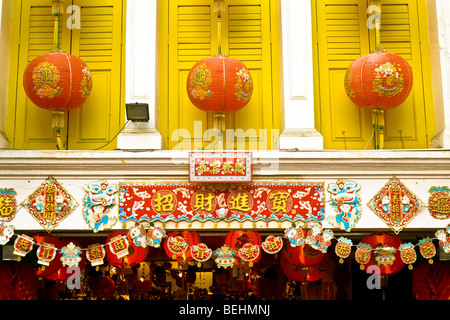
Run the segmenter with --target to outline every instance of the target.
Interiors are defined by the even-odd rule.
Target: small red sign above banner
[[[190,182],[213,183],[221,182],[222,183],[252,182],[252,152],[232,152],[224,151],[222,152],[190,152],[189,159],[189,176]]]

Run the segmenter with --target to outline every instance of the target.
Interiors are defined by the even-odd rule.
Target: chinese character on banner
[[[103,264],[104,263],[104,259],[106,256],[106,252],[103,246],[99,244],[95,244],[93,245],[89,245],[86,251],[86,257],[88,261],[90,261],[92,266],[98,266]]]
[[[251,211],[251,210],[253,206],[253,198],[250,193],[244,190],[238,190],[231,192],[227,200],[227,204],[229,209],[231,213],[238,217],[246,214]]]
[[[12,220],[15,216],[17,210],[17,206],[15,197],[17,193],[14,189],[10,188],[11,189],[0,189],[0,222],[8,222]]]
[[[414,249],[414,245],[411,243],[405,243],[399,246],[400,253],[400,256],[403,263],[407,265],[410,270],[414,269],[413,268],[412,264],[416,261],[417,257],[416,251]]]
[[[212,251],[207,245],[203,243],[199,243],[198,245],[194,245],[189,248],[192,258],[200,264],[203,262],[205,262],[210,259],[212,255]]]
[[[151,203],[152,207],[153,210],[160,215],[165,216],[167,216],[171,214],[175,211],[177,204],[177,198],[173,192],[168,190],[160,190],[155,193],[151,199]]]
[[[328,215],[327,218],[328,222],[334,227],[349,231],[353,228],[360,219],[362,211],[361,204],[362,200],[358,192],[360,189],[360,185],[356,182],[343,179],[339,179],[336,183],[330,184],[326,190],[330,193],[331,201],[331,206],[337,214],[335,215]]]
[[[429,190],[430,195],[428,201],[428,209],[430,214],[433,218],[438,219],[444,220],[450,218],[450,189],[446,186],[442,187],[438,187],[432,186]]]
[[[278,236],[268,235],[265,240],[261,245],[263,250],[267,253],[271,254],[275,254],[279,252],[282,249],[283,245],[283,241],[281,237]]]
[[[75,244],[71,242],[65,246],[61,249],[60,253],[62,256],[60,259],[62,263],[63,266],[69,266],[67,267],[77,266],[82,259],[80,256],[82,253],[81,248],[75,245]]]
[[[392,177],[389,181],[374,197],[367,205],[373,211],[397,234],[413,219],[424,205],[424,203],[416,196],[401,182],[396,177]]]
[[[93,230],[94,233],[108,229],[115,225],[117,218],[108,215],[111,210],[115,205],[115,193],[117,193],[117,186],[105,180],[100,181],[96,181],[88,183],[84,187],[86,194],[83,200],[83,217],[89,228]]]
[[[221,151],[219,152],[190,152],[189,157],[189,181],[193,183],[197,182],[206,183],[204,182],[215,183],[219,182],[224,183],[247,183],[252,182],[252,152],[241,152]]]
[[[215,209],[217,205],[217,200],[215,194],[207,190],[201,189],[193,194],[190,203],[194,213],[199,216],[199,218],[205,217],[205,218],[212,214]]]
[[[244,261],[249,263],[249,267],[251,267],[259,260],[261,256],[261,252],[260,247],[259,245],[255,245],[251,243],[245,243],[242,247],[238,249],[237,253],[240,259]]]
[[[430,264],[434,263],[433,262],[432,258],[436,255],[436,249],[430,237],[426,237],[428,238],[421,239],[418,243],[420,252],[423,257],[423,258],[427,259]]]
[[[26,209],[47,232],[51,232],[54,228],[72,212],[78,204],[76,201],[61,184],[52,177],[50,177],[45,181],[31,194],[20,204],[26,208]]]
[[[128,247],[129,247],[129,243],[126,236],[124,235],[118,235],[110,239],[109,244],[109,248],[112,253],[118,258],[116,259],[121,259],[129,254]]]
[[[351,239],[349,239],[344,237],[340,237],[336,240],[338,241],[335,246],[335,252],[338,257],[340,257],[339,263],[344,263],[344,259],[348,257],[351,253],[351,248],[353,244]]]
[[[49,266],[51,262],[56,257],[57,249],[54,244],[47,243],[43,242],[43,243],[39,244],[36,254],[38,259],[38,264],[40,264],[44,266]]]
[[[364,271],[364,265],[370,262],[371,258],[371,252],[372,248],[369,244],[359,243],[356,250],[355,255],[355,259],[360,265],[360,269]]]
[[[4,245],[7,244],[14,235],[15,230],[14,226],[10,225],[7,225],[3,223],[0,223],[0,245]]]
[[[25,255],[29,253],[33,248],[34,241],[33,238],[28,236],[24,234],[23,234],[17,238],[14,243],[14,250],[13,254],[17,255],[21,257],[25,257]]]

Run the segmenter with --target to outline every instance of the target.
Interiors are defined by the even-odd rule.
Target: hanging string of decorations
[[[78,108],[84,104],[91,94],[93,83],[92,76],[89,68],[84,61],[74,55],[65,53],[61,49],[61,33],[62,5],[61,1],[54,0],[52,10],[55,17],[54,36],[55,49],[49,53],[35,58],[26,66],[23,78],[23,84],[27,97],[37,106],[44,109],[52,111],[52,128],[56,128],[57,140],[57,148],[60,150],[64,148],[61,139],[61,128],[65,126],[64,121],[66,111],[72,110]]]

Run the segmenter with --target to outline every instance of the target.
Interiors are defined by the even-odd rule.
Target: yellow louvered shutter
[[[316,124],[324,138],[324,148],[329,149],[373,149],[371,140],[373,133],[371,111],[360,108],[353,104],[347,96],[343,85],[346,69],[357,58],[375,51],[375,39],[374,30],[367,27],[369,1],[351,0],[315,0],[314,28],[316,40],[315,63],[318,71],[315,75],[316,98]],[[419,28],[427,28],[426,19],[419,13],[422,0],[381,0],[381,46],[387,51],[401,55],[409,62],[413,70],[414,84],[410,97],[399,107],[385,112],[385,149],[404,148],[427,148],[433,133],[433,126],[427,123],[426,119],[432,117],[433,104],[430,96],[431,90],[427,93],[422,83],[424,82],[423,65],[427,63],[426,56],[421,51],[421,34]]]
[[[64,144],[70,149],[92,149],[103,145],[116,135],[120,127],[121,116],[123,112],[121,76],[122,60],[122,0],[63,0],[64,15],[61,24],[61,49],[65,52],[77,55],[86,62],[92,71],[94,87],[91,96],[83,106],[66,114],[66,122],[61,135]],[[20,19],[20,45],[17,57],[11,56],[11,66],[17,66],[17,72],[11,75],[14,96],[9,96],[8,123],[14,128],[10,130],[13,147],[19,149],[56,149],[56,134],[52,126],[52,115],[50,111],[39,108],[30,102],[25,93],[22,82],[23,73],[28,63],[37,56],[48,53],[55,48],[53,43],[54,29],[51,0],[22,0],[20,4],[15,5],[16,14]],[[68,29],[65,22],[72,17],[64,11],[72,4],[81,7],[81,29]],[[115,148],[113,143],[108,148]]]
[[[74,4],[81,8],[81,28],[72,30],[72,54],[80,57],[90,68],[93,80],[93,89],[89,98],[83,106],[69,113],[69,149],[93,149],[103,146],[117,134],[124,122],[124,104],[122,80],[122,63],[123,59],[122,46],[122,18],[122,0],[74,0]],[[112,143],[103,150],[115,149],[116,143]]]
[[[35,106],[27,97],[23,87],[23,74],[28,63],[35,58],[41,55],[46,54],[55,48],[53,40],[54,30],[54,18],[52,15],[52,10],[51,1],[45,0],[22,0],[22,10],[19,14],[21,23],[20,28],[20,48],[18,57],[11,57],[17,67],[17,74],[12,73],[14,90],[9,92],[16,94],[9,97],[9,103],[16,108],[9,108],[8,119],[8,124],[13,126],[13,137],[9,137],[15,149],[55,149],[56,143],[56,133],[52,126],[52,116],[51,112]],[[63,32],[61,49],[67,52],[70,51],[70,35],[65,28],[62,28]],[[66,136],[65,127],[61,135]]]
[[[196,108],[189,100],[186,90],[186,79],[191,68],[197,61],[218,54],[218,45],[217,16],[214,12],[213,0],[169,0],[165,7],[161,2],[162,18],[168,11],[168,20],[161,20],[162,30],[168,30],[162,33],[161,43],[168,42],[168,50],[163,43],[160,58],[162,67],[161,72],[160,119],[160,130],[165,137],[168,149],[177,148],[191,149],[208,148],[214,145],[214,140],[202,142],[202,138],[209,140],[203,133],[209,128],[213,128],[214,117]],[[273,43],[271,37],[273,25],[277,25],[274,16],[277,17],[269,0],[247,0],[243,1],[225,0],[226,9],[222,17],[222,53],[232,58],[239,59],[250,69],[254,82],[254,91],[252,99],[245,108],[233,114],[227,115],[225,121],[227,129],[240,129],[233,148],[257,148],[272,149],[271,129],[280,129],[280,117],[279,91],[273,87],[273,77],[277,77],[278,69],[276,64],[278,43]],[[202,123],[201,128],[194,128],[194,122]],[[266,129],[269,134],[261,134],[260,129]]]

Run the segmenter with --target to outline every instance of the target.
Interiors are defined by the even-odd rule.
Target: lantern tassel
[[[52,114],[52,128],[60,128],[64,127],[65,123],[64,124],[65,113],[61,111],[53,111]]]
[[[375,141],[374,142],[374,148],[378,150],[380,150],[384,149],[384,125],[385,127],[384,120],[384,111],[375,109],[372,112],[372,119],[374,127],[375,132],[374,137]]]

